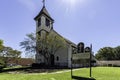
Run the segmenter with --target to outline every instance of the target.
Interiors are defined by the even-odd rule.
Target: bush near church
[[[0,64],[0,72],[4,67],[4,65]]]

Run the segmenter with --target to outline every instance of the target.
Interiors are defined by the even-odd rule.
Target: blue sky
[[[46,0],[46,7],[49,12],[51,16],[55,21],[54,25],[54,29],[63,36],[67,38],[73,42],[77,44],[80,42],[84,42],[86,46],[89,46],[92,42],[93,46],[93,50],[95,53],[101,48],[107,46],[115,47],[119,45],[120,45],[120,0]],[[0,0],[0,39],[3,39],[6,46],[9,46],[15,49],[21,50],[21,47],[19,46],[19,42],[23,41],[26,35],[27,34],[35,31],[36,27],[35,22],[33,19],[39,12],[41,10],[42,6],[42,0]]]

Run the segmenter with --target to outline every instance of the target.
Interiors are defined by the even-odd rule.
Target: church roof
[[[54,32],[61,37],[64,38],[65,41],[75,47],[77,47],[77,45],[69,40],[62,36],[57,32],[54,30],[52,31]]]
[[[51,17],[46,8],[43,6],[43,7],[39,13],[34,19],[36,20],[40,15],[44,14],[45,15],[53,21],[54,21]]]

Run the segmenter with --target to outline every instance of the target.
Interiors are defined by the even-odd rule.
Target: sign
[[[76,53],[78,54],[73,54],[72,56],[73,60],[84,59],[90,59],[90,53]]]

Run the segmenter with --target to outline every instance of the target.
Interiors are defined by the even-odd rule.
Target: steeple
[[[45,7],[45,0],[41,1],[43,2],[43,7]]]
[[[43,33],[44,31],[44,35],[47,31],[48,32],[51,32],[49,31],[53,29],[53,25],[54,21],[48,12],[45,6],[45,0],[41,1],[43,2],[43,6],[40,12],[39,13],[34,19],[36,22],[36,32],[40,32]],[[46,31],[46,32],[45,32],[45,31]]]
[[[33,19],[36,20],[43,14],[52,20],[53,23],[55,21],[52,19],[45,6],[45,0],[41,1],[43,2],[43,6],[41,10],[38,15]]]
[[[43,14],[49,18],[53,21],[54,21],[51,17],[46,8],[43,6],[43,7],[39,13],[34,19],[35,20],[37,20],[39,16],[41,16]]]

